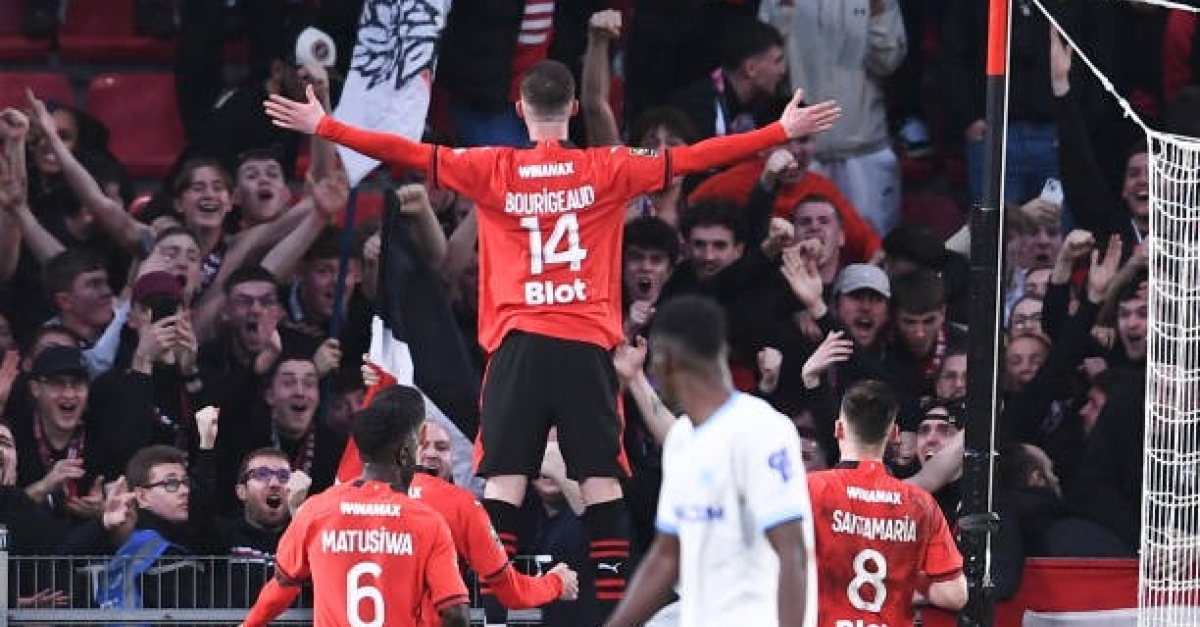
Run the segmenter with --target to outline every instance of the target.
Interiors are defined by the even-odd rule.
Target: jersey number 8
[[[850,582],[847,588],[847,592],[850,603],[853,607],[861,611],[878,612],[882,607],[886,599],[887,593],[885,582],[887,575],[887,565],[885,557],[878,551],[873,549],[864,549],[855,556],[853,562],[854,577]],[[863,596],[864,588],[870,588],[867,599]]]
[[[371,584],[382,572],[382,568],[376,563],[364,561],[354,565],[346,574],[346,612],[350,627],[381,627],[385,621],[384,599],[380,589]],[[361,602],[366,602],[371,606],[369,614],[373,617],[369,622],[364,620],[360,611]],[[364,577],[370,577],[370,582],[360,585]]]
[[[579,224],[575,213],[567,213],[560,216],[544,244],[538,218],[534,217],[525,217],[520,220],[521,226],[529,231],[530,249],[530,274],[535,276],[543,273],[545,264],[559,264],[568,263],[571,271],[579,271],[583,260],[587,257],[587,250],[580,246]],[[564,243],[566,237],[565,248],[560,250]]]

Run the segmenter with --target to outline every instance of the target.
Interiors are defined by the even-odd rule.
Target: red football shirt
[[[336,485],[308,499],[299,510],[280,540],[276,560],[277,577],[294,582],[312,578],[314,593],[314,626],[323,627],[417,626],[422,623],[423,600],[428,597],[435,611],[454,605],[468,603],[469,598],[459,571],[451,535],[441,515],[385,483],[376,481],[356,482]]]
[[[449,526],[457,552],[478,576],[480,581],[492,584],[493,592],[505,607],[513,609],[537,607],[557,599],[563,590],[560,578],[552,576],[533,577],[511,570],[508,556],[495,533],[486,511],[471,492],[429,474],[417,473],[411,482],[409,496],[422,502],[442,515]],[[426,612],[422,615],[432,617],[425,625],[437,625],[435,613]],[[427,604],[434,599],[427,598]]]
[[[528,149],[490,147],[451,149],[413,142],[399,136],[349,127],[325,115],[317,127],[318,135],[389,164],[426,169],[433,184],[457,191],[476,202],[479,227],[479,342],[488,353],[494,351],[509,331],[520,330],[612,348],[622,338],[621,275],[622,236],[627,202],[636,196],[664,188],[674,177],[730,163],[787,140],[779,122],[748,133],[713,138],[696,144],[659,151],[614,146],[580,149],[545,140]]]
[[[881,247],[881,238],[862,217],[831,180],[819,173],[809,171],[796,183],[781,185],[777,193],[773,215],[793,222],[796,206],[800,199],[811,194],[826,196],[832,201],[840,216],[845,239],[841,259],[842,264],[859,263],[869,263]],[[716,196],[728,198],[743,204],[747,203],[765,165],[765,159],[757,158],[733,166],[706,179],[689,196],[689,201],[693,203],[701,199]]]
[[[414,475],[408,495],[442,515],[450,530],[456,551],[482,579],[491,578],[508,564],[508,557],[493,531],[491,523],[486,511],[471,492],[428,474],[419,472]]]
[[[936,582],[954,578],[962,569],[962,559],[942,513],[931,496],[922,490],[891,477],[882,463],[863,462],[853,466],[811,473],[807,476],[814,521],[817,559],[820,566],[818,624],[822,627],[850,624],[901,626],[913,626],[914,616],[912,602],[918,573],[924,573]]]

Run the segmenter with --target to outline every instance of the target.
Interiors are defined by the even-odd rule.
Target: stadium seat
[[[85,97],[86,110],[107,126],[111,133],[110,147],[113,153],[126,167],[132,176],[157,177],[164,176],[184,146],[184,133],[177,109],[173,74],[166,72],[108,73],[94,75],[88,86]]]
[[[126,62],[167,63],[174,59],[175,39],[159,39],[140,35],[135,31],[133,0],[89,0],[85,2],[75,1],[69,3],[64,21],[60,28],[58,48],[61,60],[65,62]]]
[[[10,107],[25,108],[27,103],[25,89],[31,89],[38,98],[44,101],[53,102],[74,107],[77,103],[75,91],[68,78],[64,73],[50,71],[38,72],[0,72],[0,109]]]
[[[0,5],[0,63],[44,61],[48,59],[51,49],[51,43],[49,39],[36,40],[26,37],[20,30],[22,19],[23,3],[16,0],[1,0]]]

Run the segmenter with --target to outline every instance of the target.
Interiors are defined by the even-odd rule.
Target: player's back
[[[820,565],[818,623],[823,627],[842,625],[884,625],[898,627],[912,625],[914,618],[912,600],[917,574],[926,573],[933,578],[955,574],[961,569],[962,562],[945,520],[933,498],[922,490],[891,477],[883,464],[876,462],[846,462],[833,469],[808,474],[808,485],[813,507],[817,557]]]
[[[621,244],[626,202],[638,194],[663,187],[668,181],[670,162],[660,153],[613,146],[600,149],[579,149],[551,142],[542,142],[530,149],[438,150],[434,172],[438,183],[470,196],[479,206],[480,344],[493,352],[508,331],[515,329],[567,339],[577,339],[610,348],[621,338]]]
[[[467,602],[466,590],[459,576],[446,524],[438,513],[411,498],[393,485],[375,481],[358,481],[334,486],[306,501],[291,524],[300,526],[309,573],[314,587],[314,624],[318,627],[347,626],[351,627],[419,625],[422,598],[430,594],[438,607]],[[281,541],[280,566],[287,575],[298,569],[293,548]]]

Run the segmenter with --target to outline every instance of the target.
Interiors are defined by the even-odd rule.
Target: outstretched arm
[[[18,264],[22,235],[19,222],[7,212],[10,204],[15,211],[17,203],[24,204],[27,187],[27,177],[25,169],[25,147],[29,126],[28,119],[18,111],[10,108],[0,112],[0,138],[3,144],[0,148],[0,281],[8,281],[15,272]]]
[[[283,584],[276,578],[270,580],[261,590],[257,599],[243,622],[239,627],[265,627],[291,605],[299,595],[300,589],[299,585]]]
[[[803,106],[803,90],[798,89],[780,116],[779,122],[747,133],[714,137],[690,146],[682,146],[669,149],[675,175],[687,174],[706,170],[745,159],[759,151],[795,138],[803,137],[828,130],[841,114],[840,107],[833,101],[826,101],[815,105]]]
[[[388,163],[400,165],[425,171],[429,169],[434,152],[433,145],[415,142],[394,134],[369,131],[341,123],[328,116],[310,84],[306,90],[307,100],[303,102],[294,101],[276,94],[271,95],[264,103],[265,111],[276,126],[311,135],[315,134],[368,156]]]
[[[139,223],[126,211],[123,205],[106,195],[92,175],[88,172],[57,134],[55,120],[41,101],[30,90],[26,90],[26,97],[32,116],[32,122],[41,129],[62,168],[64,178],[80,200],[84,210],[89,211],[105,232],[124,250],[140,258],[146,253],[142,248],[143,234],[149,227]]]
[[[496,541],[491,523],[485,510],[477,504],[469,509],[464,521],[464,532],[455,538],[456,548],[482,580],[487,582],[495,596],[505,608],[516,609],[538,607],[559,598],[570,600],[576,598],[578,591],[577,575],[562,563],[544,576],[532,577],[516,571],[504,550]]]
[[[32,213],[24,198],[22,189],[19,199],[7,200],[12,194],[4,193],[5,198],[0,200],[0,210],[8,211],[8,220],[21,231],[24,243],[39,263],[44,264],[66,249],[61,242],[45,229]]]
[[[574,572],[567,568],[572,584],[571,588],[565,587],[564,578],[568,576],[560,569],[542,576],[534,577],[520,573],[509,563],[502,571],[486,581],[492,592],[505,608],[514,609],[522,609],[542,606],[557,599],[572,600],[576,598],[578,589]]]

